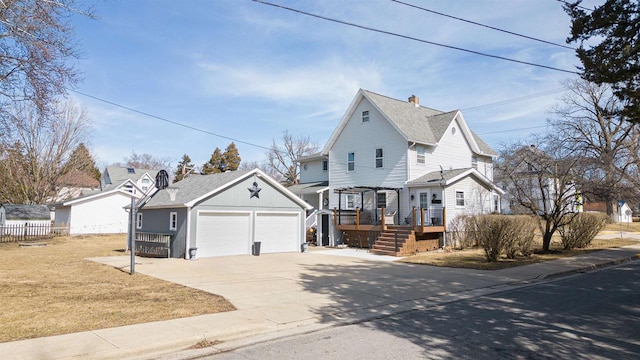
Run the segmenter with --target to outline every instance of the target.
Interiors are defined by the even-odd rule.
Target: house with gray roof
[[[51,216],[49,208],[45,205],[21,204],[0,204],[0,231],[6,234],[11,233],[22,234],[25,228],[28,234],[32,231],[37,231],[37,233],[48,233],[51,222]],[[30,230],[29,227],[38,230]]]
[[[136,238],[143,244],[166,238],[169,257],[182,258],[190,258],[195,253],[197,257],[203,257],[282,252],[300,252],[305,241],[305,215],[312,207],[268,175],[257,169],[205,175],[192,175],[157,192],[141,206],[136,215]]]
[[[503,191],[493,183],[493,161],[498,155],[492,148],[470,129],[460,110],[442,111],[420,106],[418,96],[410,96],[407,102],[360,89],[321,152],[300,159],[300,181],[290,189],[315,207],[318,212],[308,222],[318,230],[318,245],[327,245],[342,242],[368,243],[376,249],[371,233],[385,233],[393,226],[398,227],[415,239],[434,240],[429,247],[439,247],[445,244],[447,225],[458,215],[498,212]],[[404,249],[379,253],[401,254],[427,249],[425,244],[414,245]]]

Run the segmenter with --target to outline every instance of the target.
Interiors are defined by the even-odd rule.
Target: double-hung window
[[[383,150],[382,148],[379,148],[375,149],[375,167],[378,168],[382,168],[383,166]]]
[[[379,192],[378,191],[376,200],[377,206],[377,208],[387,207],[386,198],[386,192]]]
[[[177,212],[170,212],[169,230],[172,231],[178,230],[177,229]]]
[[[323,171],[327,171],[328,169],[328,160],[323,160],[322,163],[322,169]]]
[[[476,155],[472,155],[471,162],[472,168],[477,170],[478,168],[478,157]]]
[[[355,153],[351,152],[348,154],[347,170],[350,171],[354,171],[355,169]]]
[[[368,122],[369,122],[370,118],[369,115],[369,111],[367,110],[363,111],[362,112],[362,121],[363,123]]]
[[[462,191],[456,191],[455,196],[456,194],[456,207],[464,207],[465,205],[464,192]]]
[[[137,213],[136,222],[136,229],[141,229],[143,224],[143,214],[141,213]]]
[[[345,194],[345,209],[349,209],[350,210],[355,209],[355,195],[353,194]]]
[[[417,146],[416,147],[417,159],[417,163],[420,164],[424,164],[425,162],[425,149],[423,146],[419,145]]]

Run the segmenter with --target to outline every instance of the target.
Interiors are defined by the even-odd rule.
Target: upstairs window
[[[326,160],[325,159],[322,163],[322,169],[323,171],[327,171],[328,169],[328,161]]]
[[[127,168],[127,172],[130,174],[135,174],[135,169],[133,168]]]
[[[149,184],[150,182],[151,181],[147,178],[143,178],[142,180],[142,184]]]
[[[417,159],[417,163],[420,164],[424,164],[425,162],[425,149],[423,146],[419,145],[416,147]]]
[[[381,148],[377,148],[375,151],[375,167],[378,168],[382,168],[383,166],[383,149]]]
[[[476,155],[472,155],[471,162],[472,168],[477,170],[478,168],[478,157]]]
[[[345,194],[345,209],[355,209],[355,195],[353,194]]]
[[[369,115],[369,111],[367,110],[363,111],[362,112],[362,121],[363,123],[368,122],[369,122],[370,118]]]
[[[347,165],[348,171],[354,171],[355,167],[355,153],[351,152],[352,153],[348,153],[348,160]]]

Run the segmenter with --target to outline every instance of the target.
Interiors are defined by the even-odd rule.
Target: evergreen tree
[[[193,169],[194,167],[189,156],[186,154],[184,154],[181,160],[178,164],[174,173],[175,176],[173,181],[174,183],[179,181],[186,177],[185,175],[189,173],[189,171]]]
[[[225,169],[222,171],[234,171],[238,169],[240,165],[241,161],[238,150],[234,143],[232,141],[225,150],[223,157],[225,161]]]
[[[221,150],[217,147],[216,147],[209,161],[203,164],[201,174],[205,175],[210,174],[216,173],[220,173],[224,163],[224,158]]]
[[[637,0],[607,0],[604,4],[589,12],[585,11],[580,5],[580,1],[564,6],[566,12],[570,15],[572,20],[571,35],[566,42],[580,42],[580,46],[576,51],[583,65],[582,72],[582,78],[600,84],[606,83],[611,85],[615,94],[621,101],[624,107],[621,113],[629,122],[640,123],[640,36],[640,5]],[[598,41],[597,45],[585,47],[585,42]]]
[[[94,179],[99,180],[101,176],[101,172],[97,167],[93,158],[91,155],[89,150],[84,143],[80,143],[73,151],[65,164],[63,174],[73,170],[77,170],[85,173],[89,175]]]

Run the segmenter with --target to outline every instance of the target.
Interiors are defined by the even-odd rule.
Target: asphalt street
[[[613,267],[551,280],[531,286],[419,310],[414,310],[357,324],[332,328],[317,332],[276,341],[263,343],[208,357],[213,360],[246,359],[430,359],[640,359],[640,309],[637,304],[640,296],[640,260]]]

